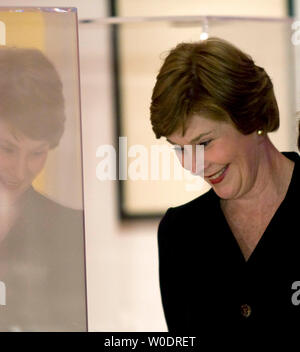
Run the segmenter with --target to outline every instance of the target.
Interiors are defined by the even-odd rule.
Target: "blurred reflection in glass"
[[[0,306],[0,331],[82,331],[86,329],[85,292],[83,253],[83,212],[65,207],[49,199],[35,190],[32,186],[33,181],[43,168],[49,152],[58,145],[64,131],[65,117],[62,84],[55,68],[42,52],[36,49],[11,48],[3,46],[0,50],[0,260],[0,280],[5,284],[6,304]],[[55,170],[58,174],[64,170]]]

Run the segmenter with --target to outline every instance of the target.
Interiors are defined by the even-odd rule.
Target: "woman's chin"
[[[4,206],[11,206],[19,200],[25,191],[23,187],[21,189],[21,187],[17,189],[7,189],[7,188],[2,186],[1,188],[0,186],[0,193],[1,201],[0,203]]]
[[[216,187],[212,186],[213,189],[217,196],[222,199],[227,200],[232,199],[234,197],[232,189],[227,188],[223,187]]]

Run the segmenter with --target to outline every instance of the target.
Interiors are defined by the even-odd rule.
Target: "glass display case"
[[[82,176],[79,79],[77,20],[76,8],[0,8],[0,200],[0,331],[87,331],[84,237],[84,221]]]

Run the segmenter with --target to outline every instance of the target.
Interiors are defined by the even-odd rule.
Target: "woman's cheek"
[[[233,152],[228,145],[229,144],[215,142],[217,143],[215,143],[210,145],[205,151],[205,159],[206,159],[216,164],[227,164],[230,159],[232,158]]]
[[[33,157],[30,163],[30,170],[33,177],[37,176],[41,170],[42,170],[45,165],[48,153],[44,154],[40,156],[36,157]]]

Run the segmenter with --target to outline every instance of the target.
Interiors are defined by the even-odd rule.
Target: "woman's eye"
[[[38,157],[43,155],[47,152],[43,151],[35,151],[37,152],[33,152],[32,155]]]
[[[182,152],[184,151],[184,147],[176,146],[175,146],[171,148],[177,152]],[[207,141],[206,141],[196,144],[197,145],[203,146],[205,147],[213,140],[209,140]]]
[[[203,145],[205,147],[212,141],[210,140],[206,141],[205,141],[198,144],[196,145]]]
[[[184,148],[179,146],[176,146],[171,148],[177,152],[183,152],[184,150]]]
[[[14,149],[10,147],[2,146],[0,147],[2,150],[3,151],[8,154],[10,154],[14,152]]]

